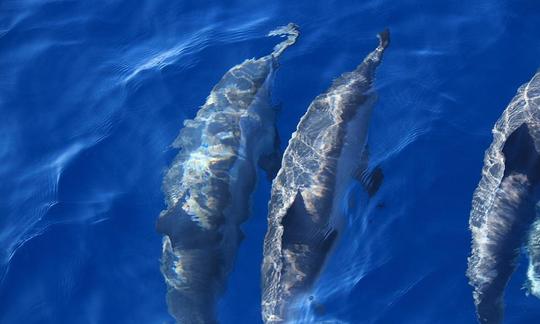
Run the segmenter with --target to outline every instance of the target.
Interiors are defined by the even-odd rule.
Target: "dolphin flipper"
[[[362,173],[361,173],[357,179],[359,180],[370,197],[373,197],[378,191],[381,185],[384,178],[384,175],[381,168],[378,165],[373,171],[366,170]]]
[[[363,151],[360,161],[359,165],[353,174],[353,178],[360,182],[370,197],[374,196],[376,194],[380,187],[384,178],[384,175],[379,165],[372,170],[370,170],[368,166],[369,156],[369,149],[367,144]]]

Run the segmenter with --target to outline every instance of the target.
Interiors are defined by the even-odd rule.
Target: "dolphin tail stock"
[[[277,36],[286,37],[286,39],[280,43],[275,46],[271,55],[276,60],[287,48],[295,43],[300,33],[298,25],[292,23],[286,24],[288,25],[278,27],[278,28],[274,29],[267,34],[267,36]]]

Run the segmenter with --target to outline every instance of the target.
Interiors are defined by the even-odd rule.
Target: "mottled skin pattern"
[[[308,290],[316,279],[338,234],[338,229],[333,222],[332,215],[337,207],[334,198],[338,193],[340,167],[347,151],[355,151],[358,162],[365,140],[370,112],[375,98],[372,88],[375,71],[381,61],[384,50],[388,44],[388,31],[379,34],[380,44],[353,72],[346,73],[336,80],[327,92],[318,96],[311,104],[299,123],[284,154],[281,168],[272,186],[271,199],[269,205],[269,226],[264,245],[264,257],[262,269],[262,282],[263,296],[262,300],[263,320],[268,323],[294,322],[294,315],[290,309],[296,297]],[[347,127],[354,118],[363,129],[354,129],[355,134],[347,134]],[[344,150],[348,135],[359,139],[357,145]],[[352,169],[347,177],[352,179]]]
[[[533,288],[538,285],[535,263],[540,262],[536,253],[537,243],[534,223],[538,213],[537,206],[540,196],[540,75],[536,74],[531,81],[521,87],[516,95],[497,123],[493,131],[494,141],[486,153],[485,163],[482,179],[474,195],[470,224],[473,236],[472,249],[467,274],[474,289],[473,294],[479,322],[493,324],[502,323],[504,306],[503,301],[504,291],[517,264],[520,248],[529,239],[530,262],[528,286],[534,294]]]
[[[276,109],[271,105],[269,91],[279,55],[289,46],[295,42],[298,32],[295,25],[290,24],[269,34],[287,36],[286,40],[276,46],[272,53],[259,59],[250,59],[230,69],[215,86],[195,118],[184,122],[184,126],[174,144],[180,151],[166,173],[163,184],[167,207],[160,215],[157,224],[158,231],[164,235],[162,264],[161,269],[168,287],[167,301],[170,312],[178,323],[201,324],[216,323],[215,305],[218,297],[223,292],[226,279],[233,265],[236,252],[243,235],[239,226],[249,215],[249,199],[255,185],[257,163],[263,164],[270,175],[276,174],[278,166],[271,161],[279,162],[278,137],[275,128]]]

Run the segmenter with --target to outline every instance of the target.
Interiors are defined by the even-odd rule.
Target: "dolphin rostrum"
[[[257,164],[267,171],[270,178],[278,171],[280,161],[279,142],[275,126],[276,108],[271,105],[270,89],[278,58],[287,47],[294,44],[299,33],[296,25],[290,24],[271,31],[268,36],[280,35],[287,38],[275,47],[273,53],[258,59],[249,59],[227,71],[212,91],[194,119],[184,121],[184,127],[172,146],[180,150],[164,177],[163,186],[167,207],[160,215],[157,224],[157,230],[164,235],[161,269],[168,288],[167,299],[169,311],[179,324],[199,324],[216,323],[216,300],[224,290],[226,278],[232,267],[237,250],[243,235],[239,226],[247,219],[249,212],[249,200],[255,184]]]
[[[269,204],[268,227],[264,243],[264,256],[262,268],[262,316],[265,323],[295,322],[294,307],[306,295],[321,271],[327,257],[342,229],[343,221],[341,202],[354,178],[360,179],[367,188],[369,195],[373,195],[382,181],[382,173],[379,168],[372,172],[367,169],[367,151],[366,142],[371,112],[377,97],[372,88],[376,70],[389,43],[389,31],[379,33],[379,44],[354,71],[344,74],[334,81],[328,91],[316,97],[299,123],[288,144],[283,156],[281,168],[273,182]]]
[[[482,177],[473,197],[470,219],[470,227],[472,234],[472,251],[469,261],[467,275],[474,290],[473,295],[479,323],[500,324],[503,318],[503,297],[506,286],[517,264],[520,249],[528,238],[530,264],[528,274],[530,291],[538,297],[540,284],[540,238],[539,225],[534,221],[538,219],[538,204],[540,200],[540,71],[530,81],[519,88],[517,93],[495,125],[493,131],[494,140],[485,155]]]

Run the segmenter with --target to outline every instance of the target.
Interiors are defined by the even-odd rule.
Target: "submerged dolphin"
[[[540,232],[534,231],[538,227],[533,225],[538,216],[538,203],[540,199],[540,72],[533,77],[531,81],[520,87],[516,95],[495,125],[493,131],[494,141],[486,152],[482,178],[474,194],[470,219],[470,227],[472,234],[472,249],[467,274],[474,289],[473,295],[479,323],[501,323],[503,316],[503,298],[504,290],[516,266],[521,246],[529,238],[530,263],[529,274],[529,284],[532,293],[538,296],[540,261]]]
[[[368,185],[368,194],[374,194],[383,179],[379,168],[370,176],[367,171],[367,156],[366,141],[371,112],[376,99],[372,86],[376,69],[381,61],[383,53],[389,42],[389,34],[387,30],[378,35],[380,43],[355,70],[339,77],[326,92],[316,97],[299,123],[284,153],[281,168],[273,182],[269,206],[268,229],[264,243],[264,256],[262,268],[262,315],[265,323],[295,322],[294,309],[295,305],[314,283],[341,229],[342,217],[341,201],[350,185],[350,180],[355,176]]]
[[[157,230],[164,235],[161,268],[168,288],[167,299],[169,311],[179,323],[216,323],[215,310],[216,299],[223,292],[226,278],[232,267],[236,252],[242,237],[240,226],[249,215],[249,199],[256,181],[257,162],[273,177],[280,165],[279,143],[275,125],[276,110],[271,104],[269,92],[278,58],[287,47],[294,44],[299,33],[293,23],[270,32],[269,36],[280,35],[288,38],[277,45],[272,53],[259,59],[249,59],[229,70],[213,89],[194,119],[184,121],[184,127],[173,145],[181,149],[164,177],[163,188],[166,197],[167,209],[162,211],[157,222]]]

